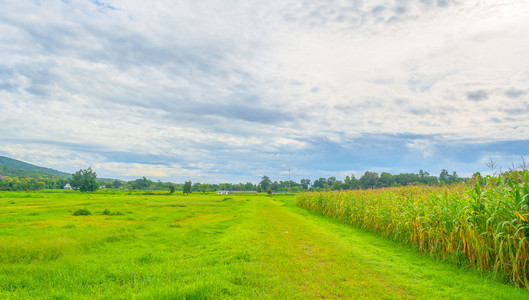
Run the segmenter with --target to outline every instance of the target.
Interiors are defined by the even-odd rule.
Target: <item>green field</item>
[[[48,298],[52,299],[99,298],[177,299],[232,298],[391,298],[528,299],[529,291],[500,283],[476,272],[435,260],[411,248],[295,206],[294,196],[216,195],[184,195],[153,194],[53,192],[0,192],[0,299]],[[79,209],[87,209],[92,215],[73,215]]]

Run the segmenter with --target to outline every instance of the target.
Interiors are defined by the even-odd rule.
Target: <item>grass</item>
[[[275,299],[328,298],[380,298],[392,299],[411,298],[520,299],[529,297],[527,290],[506,285],[477,273],[435,260],[410,248],[294,206],[294,196],[234,195],[228,198],[211,194],[186,196],[156,194],[100,193],[86,194],[67,192],[2,192],[0,196],[0,298],[19,299],[35,298],[54,299],[132,298],[145,299],[269,298]],[[72,215],[79,209],[90,211],[91,215]]]

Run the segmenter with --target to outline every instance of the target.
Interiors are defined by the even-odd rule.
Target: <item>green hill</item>
[[[63,172],[48,168],[42,167],[37,166],[14,159],[3,156],[0,156],[0,175],[14,177],[23,176],[35,178],[41,177],[45,178],[58,177],[70,177],[71,174]]]

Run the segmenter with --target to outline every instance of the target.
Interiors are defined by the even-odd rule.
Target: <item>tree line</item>
[[[41,177],[35,178],[24,176],[18,176],[14,177],[10,176],[4,176],[0,178],[0,191],[25,191],[32,190],[55,189],[61,189],[69,182],[69,178],[45,178]]]
[[[393,187],[413,185],[437,185],[458,183],[467,180],[466,178],[460,178],[455,171],[450,174],[447,170],[443,169],[438,177],[429,174],[428,172],[421,170],[417,174],[413,173],[402,173],[395,175],[385,172],[379,174],[376,172],[366,171],[360,178],[356,178],[354,174],[350,176],[346,176],[343,180],[339,180],[335,177],[324,178],[322,177],[312,181],[309,179],[301,179],[299,183],[294,181],[271,181],[268,176],[263,176],[259,185],[262,190],[272,190],[272,192],[281,192],[289,189],[294,192],[302,190],[312,190],[316,191],[329,190],[373,189],[376,188]]]
[[[443,169],[438,177],[421,170],[417,173],[402,173],[395,175],[385,172],[380,173],[368,171],[358,178],[353,174],[340,180],[335,177],[312,179],[302,179],[298,182],[293,180],[281,181],[273,181],[267,176],[262,176],[261,181],[257,184],[249,182],[243,183],[221,183],[215,184],[186,182],[182,183],[177,183],[154,181],[144,177],[129,181],[114,180],[110,181],[101,181],[92,169],[82,169],[72,174],[71,178],[59,177],[34,178],[26,177],[14,177],[6,176],[0,177],[0,190],[17,191],[51,189],[63,189],[66,184],[70,184],[73,189],[84,191],[94,191],[102,188],[107,189],[135,190],[146,191],[167,191],[171,192],[180,191],[186,194],[193,192],[206,193],[221,190],[235,191],[278,192],[289,192],[335,190],[368,189],[413,185],[437,185],[458,183],[467,180],[467,178],[460,178],[455,171],[451,173]],[[479,177],[479,172],[474,175]]]

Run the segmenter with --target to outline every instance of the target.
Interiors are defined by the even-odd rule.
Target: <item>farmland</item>
[[[105,192],[87,193],[56,191],[0,192],[0,298],[18,299],[33,298],[60,299],[83,298],[195,299],[214,298],[395,298],[493,298],[516,299],[529,297],[529,291],[502,282],[476,271],[433,259],[410,246],[401,244],[296,206],[294,195],[234,195],[192,194],[188,196],[150,193]]]
[[[412,246],[435,257],[485,272],[489,272],[493,276],[522,287],[529,287],[529,170],[508,172],[496,177],[489,177],[476,183],[474,187],[464,185],[441,187],[413,187],[334,193],[305,194],[298,198],[298,205],[392,239],[398,242]]]

